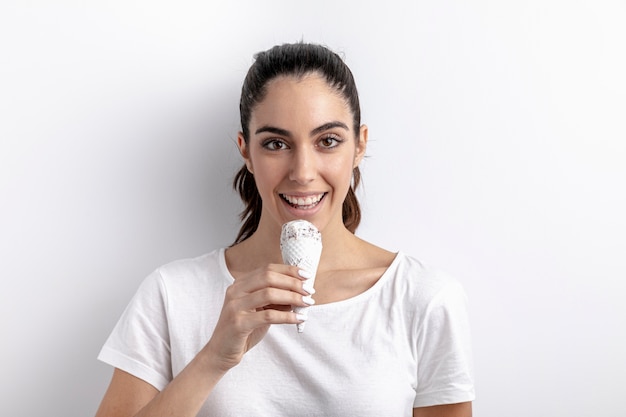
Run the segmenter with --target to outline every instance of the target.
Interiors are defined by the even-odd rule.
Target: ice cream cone
[[[306,281],[310,287],[314,287],[315,278],[322,250],[322,242],[321,235],[317,228],[310,222],[303,220],[296,220],[285,223],[282,227],[282,231],[280,241],[280,245],[283,261],[286,264],[295,266],[310,273],[313,277]],[[307,316],[308,307],[294,307],[294,312]],[[304,322],[297,324],[297,329],[299,333],[304,331]]]

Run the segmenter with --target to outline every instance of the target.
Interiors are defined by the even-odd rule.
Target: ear
[[[238,132],[237,139],[237,144],[241,155],[244,160],[245,163],[249,172],[253,174],[252,165],[251,160],[249,155],[249,151],[242,132]]]
[[[365,154],[367,146],[368,136],[368,127],[365,125],[361,125],[359,132],[358,142],[357,144],[353,168],[355,168],[359,165]]]

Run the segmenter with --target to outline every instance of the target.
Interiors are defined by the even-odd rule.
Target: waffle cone
[[[322,242],[321,235],[317,228],[310,222],[303,220],[296,220],[283,224],[282,229],[280,243],[282,257],[285,264],[296,266],[300,269],[305,270],[314,276],[306,282],[313,287],[322,249]],[[308,307],[294,307],[294,312],[307,315]],[[299,323],[296,328],[300,333],[304,331],[304,323]]]

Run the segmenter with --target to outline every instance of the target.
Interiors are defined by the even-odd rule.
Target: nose
[[[296,182],[301,185],[306,185],[315,179],[316,171],[316,161],[314,151],[306,148],[299,148],[294,151],[291,163],[289,179]]]

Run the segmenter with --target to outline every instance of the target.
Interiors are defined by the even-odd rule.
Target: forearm
[[[135,417],[195,417],[215,386],[226,372],[216,358],[204,349],[172,380],[169,385],[149,402]]]

